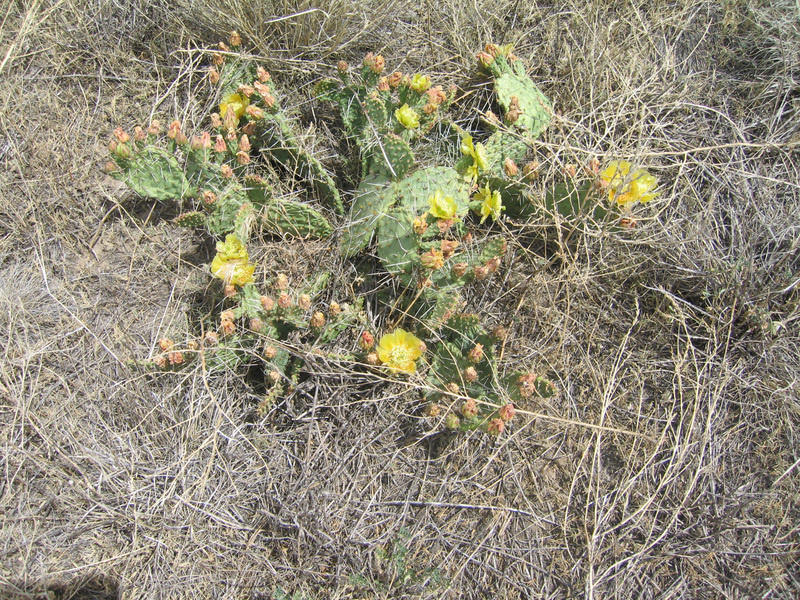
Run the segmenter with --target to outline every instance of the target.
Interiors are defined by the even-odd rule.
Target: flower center
[[[402,346],[396,346],[390,350],[389,355],[389,363],[399,365],[407,364],[410,360],[410,354],[407,348]]]

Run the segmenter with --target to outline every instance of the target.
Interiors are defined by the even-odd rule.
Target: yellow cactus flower
[[[425,92],[430,88],[431,84],[430,78],[425,75],[421,74],[416,74],[412,76],[411,81],[410,87],[414,90],[421,94]]]
[[[609,199],[622,206],[636,202],[646,203],[657,197],[659,193],[654,191],[658,182],[657,178],[649,173],[644,169],[637,169],[631,173],[631,165],[628,161],[615,160],[610,162],[607,168],[600,173],[601,180],[605,182],[609,191]]]
[[[444,196],[440,190],[436,190],[434,194],[429,197],[429,202],[430,208],[429,212],[435,219],[451,219],[455,217],[458,208],[455,199],[451,196]]]
[[[413,374],[416,370],[416,361],[422,354],[422,341],[412,334],[401,329],[397,329],[393,332],[382,336],[377,347],[378,359],[393,373],[402,373]]]
[[[414,129],[420,126],[419,115],[405,103],[404,105],[395,111],[395,116],[400,123],[407,129]]]
[[[488,166],[488,161],[486,157],[485,148],[481,143],[474,144],[471,135],[465,134],[461,141],[461,150],[464,155],[472,157],[474,163],[465,171],[465,180],[469,181],[474,184],[477,180],[480,172],[486,170]]]
[[[229,109],[233,111],[237,118],[240,118],[244,113],[249,104],[249,100],[246,96],[234,93],[225,97],[219,105],[219,113],[221,117],[224,117],[226,113]]]
[[[482,217],[480,222],[483,223],[490,215],[494,221],[500,218],[501,213],[504,209],[502,202],[500,191],[491,191],[488,185],[477,190],[475,199],[481,202],[480,213]]]
[[[228,234],[224,242],[218,242],[216,247],[217,253],[212,261],[210,269],[214,276],[223,280],[226,284],[242,286],[254,280],[255,265],[249,262],[249,255],[245,246],[236,235]]]

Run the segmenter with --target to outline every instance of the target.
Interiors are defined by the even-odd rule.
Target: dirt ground
[[[589,0],[410,3],[405,0],[276,2],[98,0],[5,1],[0,34],[0,597],[17,599],[152,598],[564,598],[800,598],[800,427],[798,293],[800,278],[800,9],[794,1],[655,1],[604,5]],[[133,361],[152,356],[162,336],[191,338],[210,278],[214,241],[173,225],[175,206],[138,197],[102,172],[112,129],[178,118],[192,131],[217,101],[202,82],[211,47],[236,29],[268,69],[324,157],[336,165],[337,122],[310,104],[312,85],[343,59],[357,65],[367,51],[382,52],[390,69],[421,70],[483,98],[474,81],[474,55],[487,42],[510,43],[556,109],[556,121],[540,142],[543,172],[556,174],[566,164],[620,158],[645,165],[660,178],[662,196],[641,210],[633,232],[589,232],[566,241],[551,218],[495,224],[512,240],[501,276],[471,289],[466,304],[489,324],[508,327],[507,369],[528,364],[557,384],[556,397],[529,405],[503,436],[446,433],[422,413],[418,380],[381,378],[330,357],[308,355],[303,383],[265,419],[256,413],[260,391],[253,371],[156,373],[136,368]],[[263,275],[286,271],[297,282],[323,268],[339,275],[336,300],[351,302],[362,292],[351,264],[333,251],[339,231],[327,242],[263,238],[254,253]],[[464,126],[480,120],[473,104],[452,108]]]

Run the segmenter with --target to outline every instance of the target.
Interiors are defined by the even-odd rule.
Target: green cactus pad
[[[237,218],[241,209],[244,204],[248,203],[248,197],[242,188],[237,184],[231,184],[220,192],[218,199],[212,206],[212,211],[207,218],[207,226],[210,233],[219,237],[232,232],[237,228]],[[250,236],[246,236],[239,239],[245,240]]]
[[[414,155],[408,143],[396,134],[388,133],[381,139],[380,148],[376,149],[375,154],[380,156],[384,165],[387,169],[388,174],[397,179],[402,179],[412,167],[414,163]]]
[[[374,176],[364,180],[357,190],[347,221],[347,228],[344,233],[340,249],[341,254],[347,258],[354,256],[370,243],[380,217],[391,205],[396,199],[390,195],[385,196],[380,193],[386,186],[388,179],[384,176]]]
[[[142,196],[164,201],[179,199],[190,194],[190,186],[179,163],[173,155],[162,149],[152,146],[146,146],[126,161],[118,160],[120,171],[111,174],[116,178],[122,181],[137,193]]]
[[[411,175],[394,183],[382,194],[390,199],[389,204],[398,203],[418,216],[429,210],[429,199],[436,191],[440,191],[442,195],[453,197],[457,205],[457,216],[464,216],[469,209],[468,200],[469,187],[456,170],[448,167],[430,167],[415,172]]]
[[[537,138],[550,124],[552,117],[552,106],[547,98],[538,88],[528,76],[506,73],[495,80],[495,89],[499,103],[507,114],[514,97],[516,97],[522,113],[513,125],[522,129],[533,138]]]
[[[332,233],[333,228],[326,218],[318,211],[304,204],[288,200],[281,200],[268,203],[265,210],[261,216],[261,221],[265,228],[280,235],[289,235],[304,238],[326,238]]]
[[[207,218],[206,214],[196,211],[190,211],[182,214],[175,218],[174,223],[180,227],[193,228],[205,227]]]
[[[250,201],[258,205],[263,205],[272,199],[273,192],[270,185],[263,179],[256,175],[249,174],[244,176],[245,190]]]
[[[480,259],[481,264],[484,264],[490,260],[496,258],[502,258],[505,254],[507,250],[507,241],[502,237],[496,237],[487,241],[481,250]]]
[[[378,235],[378,254],[386,270],[393,275],[407,275],[411,273],[414,267],[418,262],[418,242],[413,226],[414,214],[406,209],[397,208],[391,211],[379,220]]]
[[[384,102],[378,95],[376,91],[366,96],[363,105],[364,112],[374,126],[380,130],[384,128],[389,118]]]
[[[502,179],[506,179],[504,168],[506,159],[510,158],[519,168],[524,160],[531,146],[518,136],[514,134],[498,131],[490,136],[485,145],[485,149],[488,166],[487,171],[489,175]]]
[[[494,87],[499,103],[503,108],[506,117],[512,103],[512,98],[516,97],[521,114],[513,125],[525,131],[527,135],[536,139],[552,121],[552,106],[546,96],[542,93],[525,72],[521,62],[510,53],[510,47],[502,47],[492,62],[486,69],[495,79]]]

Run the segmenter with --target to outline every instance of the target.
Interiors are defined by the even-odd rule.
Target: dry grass
[[[637,7],[575,0],[537,4],[514,1],[374,4],[323,2],[162,3],[53,1],[5,6],[0,36],[0,442],[0,596],[14,598],[226,598],[271,598],[278,586],[306,598],[794,598],[800,595],[800,430],[798,296],[800,230],[798,186],[800,10],[794,2],[650,2]],[[213,44],[228,27],[236,27],[266,59],[303,114],[310,83],[342,57],[356,62],[367,49],[382,50],[390,67],[422,68],[467,88],[473,53],[486,40],[512,41],[560,115],[540,147],[543,186],[567,164],[624,157],[658,172],[665,191],[630,235],[572,235],[546,218],[504,225],[515,239],[504,277],[471,292],[467,302],[488,321],[508,325],[507,368],[527,363],[558,381],[559,396],[533,406],[502,438],[445,435],[419,413],[415,383],[387,382],[308,352],[306,380],[268,419],[255,418],[259,384],[253,374],[190,372],[160,376],[131,370],[127,360],[146,356],[164,333],[190,335],[210,248],[169,225],[170,208],[135,199],[99,172],[112,128],[174,117],[198,124],[211,101],[197,85],[201,46]],[[320,244],[266,242],[257,252],[263,275],[281,268],[299,280],[321,264],[351,282],[353,269]],[[341,286],[333,291],[339,301],[371,290]],[[317,131],[323,145],[334,145],[329,121]],[[464,124],[478,121],[474,112],[455,107]]]

